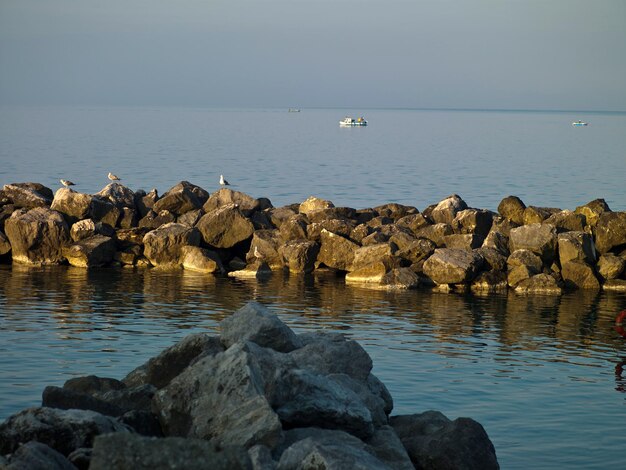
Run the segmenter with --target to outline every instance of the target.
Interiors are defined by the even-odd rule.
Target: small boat
[[[587,126],[588,124],[589,123],[585,122],[578,120],[580,121],[576,121],[572,122],[572,126],[577,126],[575,127],[582,126]]]
[[[340,121],[339,122],[340,127],[354,127],[367,126],[367,121],[362,117],[355,119],[351,117],[347,116],[345,118]]]
[[[289,108],[288,111],[288,112],[292,113],[290,112],[300,112],[300,109],[298,108]]]

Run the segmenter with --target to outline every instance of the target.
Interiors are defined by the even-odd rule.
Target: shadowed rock
[[[100,267],[108,265],[112,261],[116,251],[116,245],[113,239],[109,237],[101,235],[93,235],[68,246],[64,247],[62,251],[63,255],[72,266],[81,267]]]
[[[500,202],[497,209],[499,214],[506,219],[518,225],[523,225],[524,221],[524,212],[526,207],[522,200],[516,196],[507,196]]]
[[[0,468],[8,470],[76,470],[76,467],[63,455],[45,444],[35,441],[31,441],[20,446],[10,457],[10,461],[6,467],[2,465],[0,460]]]
[[[606,253],[610,251],[620,250],[626,247],[626,212],[604,212],[599,217],[595,229],[595,239],[596,249],[602,254]]]

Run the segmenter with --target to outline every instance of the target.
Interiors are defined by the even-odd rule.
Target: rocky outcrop
[[[438,412],[392,417],[393,401],[387,388],[372,372],[372,359],[359,344],[343,335],[318,332],[296,334],[259,303],[250,303],[222,321],[220,337],[195,334],[187,337],[130,373],[123,381],[93,376],[73,378],[61,387],[46,387],[43,396],[44,407],[27,409],[12,416],[0,425],[0,455],[8,462],[42,462],[36,468],[72,468],[72,463],[89,469],[182,468],[204,468],[209,462],[211,468],[346,468],[379,469],[441,468],[454,469],[477,468],[498,469],[495,450],[482,426],[468,417],[451,421]]]
[[[575,211],[525,205],[517,196],[507,196],[498,206],[499,213],[468,207],[460,196],[452,195],[420,212],[415,207],[392,203],[359,210],[335,206],[332,202],[311,196],[305,202],[274,208],[268,198],[256,198],[225,187],[212,194],[184,180],[159,197],[156,190],[135,192],[114,181],[94,196],[60,188],[52,201],[52,191],[34,183],[15,184],[0,192],[0,263],[10,260],[31,264],[70,264],[87,268],[98,266],[156,266],[168,269],[182,268],[210,275],[227,275],[234,278],[262,279],[282,271],[298,275],[329,269],[349,283],[372,289],[435,288],[439,290],[478,290],[490,292],[500,290],[504,284],[517,291],[560,292],[564,289],[596,289],[609,281],[617,287],[626,277],[621,261],[626,262],[626,212],[613,212],[601,198],[579,207]],[[538,274],[547,274],[557,285],[546,288],[547,278],[531,279]],[[68,241],[63,220],[72,224]],[[18,205],[48,204],[33,210]]]

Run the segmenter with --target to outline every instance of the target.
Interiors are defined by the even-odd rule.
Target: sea
[[[298,333],[315,330],[340,332],[360,342],[373,359],[375,373],[387,386],[394,399],[394,414],[410,414],[436,409],[452,419],[469,416],[482,424],[491,438],[502,469],[602,469],[623,467],[626,437],[626,340],[614,330],[614,317],[626,307],[626,293],[572,291],[561,296],[501,294],[440,294],[424,290],[385,292],[350,286],[329,273],[299,276],[276,273],[266,280],[245,280],[181,271],[112,268],[88,270],[66,266],[33,268],[0,263],[0,422],[23,408],[39,405],[45,385],[59,386],[72,377],[91,374],[119,378],[188,334],[202,331],[218,335],[221,320],[251,300],[261,302]],[[256,197],[268,197],[275,207],[301,202],[312,195],[358,209],[394,202],[424,208],[456,193],[471,207],[494,210],[506,195],[519,196],[526,205],[572,209],[601,197],[615,211],[626,211],[626,113],[551,111],[383,109],[234,109],[150,107],[0,107],[0,184],[33,181],[57,190],[61,178],[72,180],[78,192],[96,193],[108,183],[107,172],[115,173],[133,190],[156,188],[160,195],[183,179],[215,192],[222,174],[234,189]],[[367,127],[339,128],[339,121],[346,115],[368,119]],[[571,126],[580,119],[589,126]]]

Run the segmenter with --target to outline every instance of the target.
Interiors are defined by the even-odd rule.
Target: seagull
[[[117,176],[109,172],[108,175],[108,179],[112,181],[117,181],[121,179]]]
[[[60,179],[61,184],[67,188],[70,188],[68,187],[72,186],[76,184],[68,180],[62,179]]]
[[[256,259],[260,259],[262,258],[262,254],[259,251],[257,246],[255,244],[253,254]]]
[[[230,185],[230,183],[224,179],[223,175],[220,175],[220,185],[224,186],[229,185]]]

